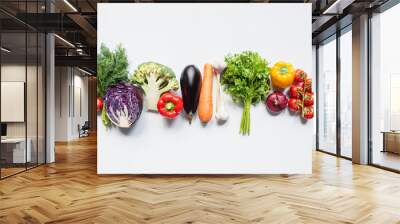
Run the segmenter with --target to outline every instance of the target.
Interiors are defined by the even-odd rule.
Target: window
[[[371,18],[372,49],[371,94],[370,102],[371,106],[370,117],[371,123],[370,127],[372,146],[370,155],[370,159],[373,164],[396,170],[400,170],[400,103],[399,99],[400,95],[400,70],[398,52],[400,52],[400,34],[396,28],[400,19],[400,5],[397,5],[380,14],[376,14]]]
[[[322,42],[319,46],[318,51],[318,91],[317,95],[318,109],[318,149],[322,151],[346,158],[352,158],[352,29],[351,25],[346,27],[335,35]]]
[[[340,154],[345,157],[352,158],[352,36],[351,27],[349,27],[348,30],[343,31],[343,33],[340,37],[340,145]]]
[[[333,40],[319,46],[318,51],[318,62],[319,67],[318,72],[318,109],[318,149],[324,151],[331,153],[336,153],[337,144],[336,137],[336,76],[337,78],[336,69],[336,39],[332,38]]]

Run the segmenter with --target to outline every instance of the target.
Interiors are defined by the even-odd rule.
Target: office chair
[[[79,132],[79,138],[83,137],[87,137],[89,135],[89,131],[90,127],[89,121],[85,121],[85,123],[81,126],[83,127],[79,127],[81,125],[78,125]]]

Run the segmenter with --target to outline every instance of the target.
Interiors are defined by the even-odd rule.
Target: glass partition
[[[27,115],[27,151],[31,153],[29,153],[30,158],[27,164],[28,169],[37,165],[38,155],[37,151],[38,149],[38,141],[37,137],[38,131],[38,94],[38,90],[37,86],[38,82],[38,47],[37,49],[38,41],[38,36],[36,32],[28,32],[27,36],[27,88],[26,109]]]
[[[26,120],[25,102],[26,96],[26,79],[27,69],[26,62],[27,58],[26,45],[26,32],[4,33],[1,34],[1,44],[2,48],[1,65],[1,113],[2,137],[1,138],[1,174],[3,178],[17,173],[26,170],[26,163],[31,161],[31,151],[26,150],[27,146],[26,135],[27,131]]]
[[[340,37],[340,124],[340,145],[341,143],[340,151],[340,155],[348,158],[352,158],[352,38],[351,25]]]
[[[27,151],[31,151],[30,157],[30,162],[27,163],[27,169],[37,166],[38,162],[38,59],[39,61],[38,52],[38,40],[39,42],[38,32],[34,29],[27,27],[27,94],[26,104],[27,116]],[[39,9],[39,5],[37,1],[26,1],[27,5],[25,11],[32,14],[38,13]],[[38,23],[38,17],[34,17],[29,20],[34,23]]]
[[[336,38],[332,36],[331,40],[318,46],[318,52],[318,94],[318,131],[318,148],[319,150],[331,153],[336,154],[336,106],[336,76],[337,78],[336,69]]]
[[[0,103],[1,138],[0,151],[0,179],[4,178],[37,166],[41,164],[45,163],[45,94],[46,90],[45,79],[45,64],[46,56],[45,47],[46,43],[45,34],[26,24],[0,12],[0,45],[1,49],[0,66],[0,88],[1,92]],[[18,13],[42,13],[44,1],[18,1]],[[0,6],[15,6],[14,2],[8,3],[1,1]]]
[[[373,16],[371,20],[372,25],[371,29],[372,35],[372,62],[371,85],[371,95],[370,102],[371,106],[370,117],[371,123],[370,128],[372,145],[371,146],[370,159],[372,164],[395,170],[400,171],[400,74],[399,59],[398,55],[400,51],[400,33],[393,27],[397,27],[400,20],[400,5],[397,5],[384,12]]]

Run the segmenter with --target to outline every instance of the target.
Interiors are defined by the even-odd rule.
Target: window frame
[[[400,173],[400,170],[374,163],[373,156],[374,151],[373,146],[373,129],[372,125],[373,121],[372,105],[372,95],[373,91],[372,84],[373,69],[372,67],[373,59],[372,61],[373,55],[373,36],[372,32],[373,32],[372,20],[375,14],[381,14],[395,6],[399,4],[400,2],[399,0],[388,0],[383,4],[376,8],[369,10],[368,13],[367,28],[368,26],[367,35],[368,46],[367,63],[368,68],[367,73],[368,84],[367,89],[368,93],[368,97],[367,101],[368,105],[367,117],[368,121],[367,127],[368,137],[368,148],[367,159],[368,165],[379,168],[385,170],[397,173]]]
[[[341,144],[341,83],[341,65],[340,61],[341,61],[340,49],[341,36],[347,33],[352,31],[352,22],[341,29],[338,29],[335,33],[323,40],[316,44],[316,55],[315,59],[316,69],[316,93],[318,94],[320,87],[319,59],[320,58],[319,49],[320,45],[328,43],[331,41],[336,41],[336,84],[335,82],[336,88],[336,152],[334,153],[325,150],[320,148],[319,135],[319,117],[320,109],[319,100],[316,101],[316,151],[322,152],[331,155],[349,160],[353,158],[342,155]]]

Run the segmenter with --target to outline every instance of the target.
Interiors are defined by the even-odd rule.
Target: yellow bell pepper
[[[270,72],[271,76],[272,85],[277,88],[281,88],[283,89],[288,87],[293,83],[295,76],[295,70],[291,64],[286,62],[280,61],[276,63],[275,63]]]

